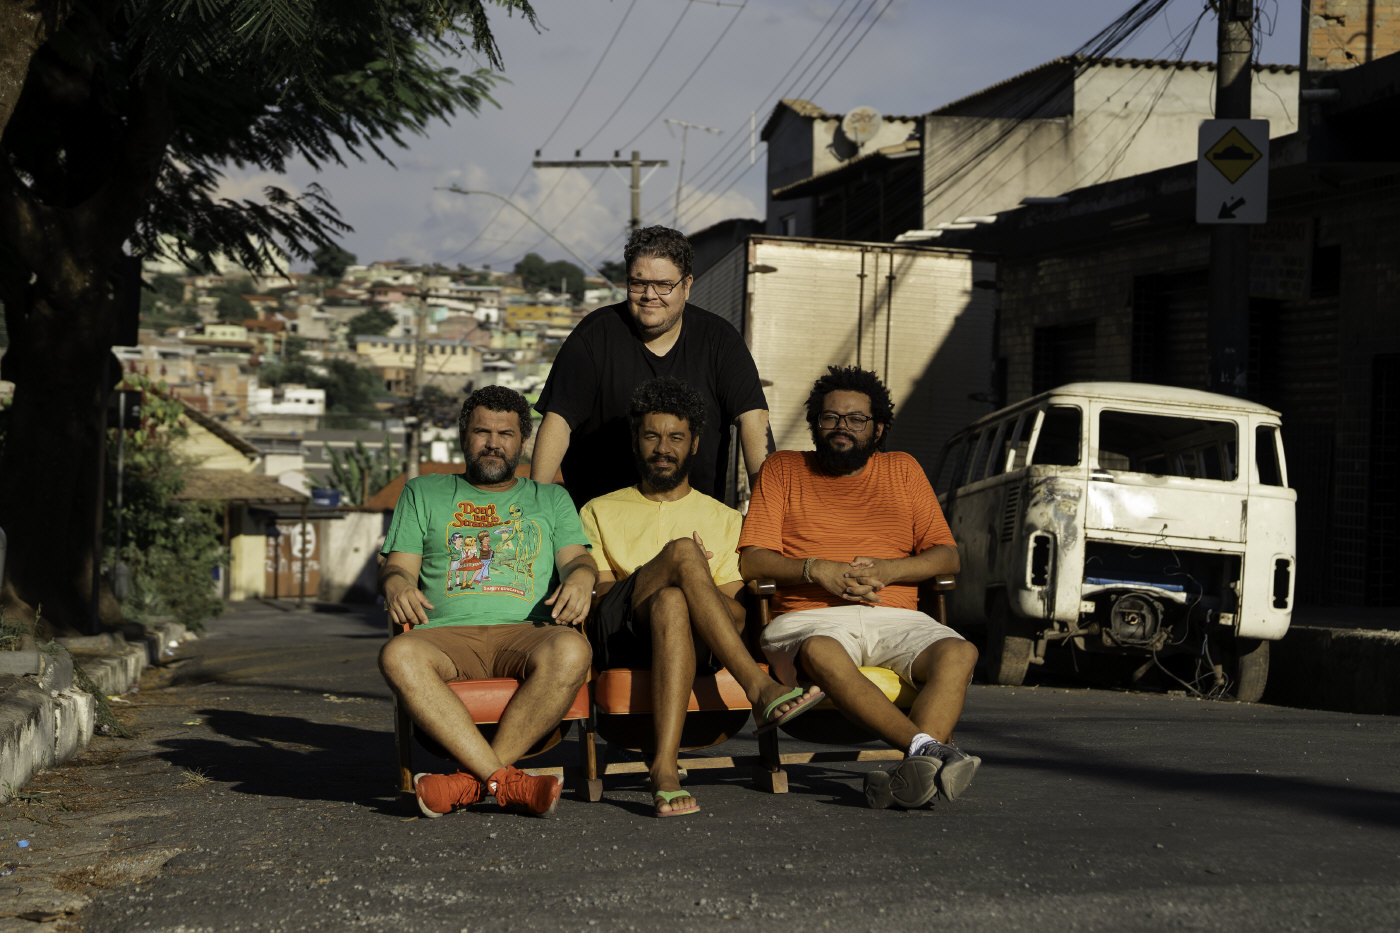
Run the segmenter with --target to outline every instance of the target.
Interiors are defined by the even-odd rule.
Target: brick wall
[[[1307,49],[1305,68],[1311,72],[1345,69],[1400,51],[1400,3],[1395,0],[1312,0],[1304,32]]]

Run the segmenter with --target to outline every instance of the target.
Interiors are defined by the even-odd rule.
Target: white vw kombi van
[[[1065,385],[988,415],[953,437],[944,452],[934,483],[960,550],[962,569],[948,605],[951,624],[987,621],[986,675],[995,683],[1020,684],[1031,664],[1043,663],[1049,650],[1138,656],[1145,667],[1179,654],[1197,659],[1183,680],[1203,694],[1259,700],[1268,674],[1268,642],[1282,637],[1290,624],[1295,574],[1295,492],[1288,487],[1279,415],[1263,405],[1202,391],[1134,383],[1093,382]]]

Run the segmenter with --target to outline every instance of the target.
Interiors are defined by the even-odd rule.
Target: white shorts
[[[821,635],[836,639],[856,665],[889,668],[914,688],[921,687],[913,679],[911,669],[916,657],[933,643],[946,638],[963,639],[958,633],[924,613],[913,610],[864,605],[850,605],[789,612],[777,617],[762,633],[760,643],[777,679],[786,684],[797,684],[795,662],[801,643],[812,636]]]

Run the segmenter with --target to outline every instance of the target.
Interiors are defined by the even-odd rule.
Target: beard
[[[869,441],[863,444],[852,435],[844,431],[837,430],[823,437],[816,434],[814,429],[815,456],[817,467],[823,473],[834,476],[842,476],[851,475],[861,470],[869,460],[877,451],[876,440],[873,436]],[[836,449],[830,442],[837,436],[846,437],[852,444],[848,449]]]
[[[692,464],[690,455],[678,460],[670,458],[653,458],[650,462],[637,455],[637,467],[643,483],[658,492],[668,492],[676,488],[688,477]],[[674,463],[674,468],[668,472],[661,472],[658,467]]]
[[[466,464],[467,479],[474,485],[490,485],[503,482],[514,474],[519,462],[519,453],[513,459],[498,451],[483,451],[473,457],[469,457]],[[489,454],[498,457],[500,462],[488,463],[483,459]]]

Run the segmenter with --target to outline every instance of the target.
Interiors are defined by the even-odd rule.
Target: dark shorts
[[[633,605],[636,575],[632,574],[614,585],[603,597],[594,616],[584,629],[593,650],[593,666],[596,671],[615,668],[652,669],[652,639],[650,626],[638,618]],[[712,675],[722,668],[706,644],[694,637],[697,676]]]

